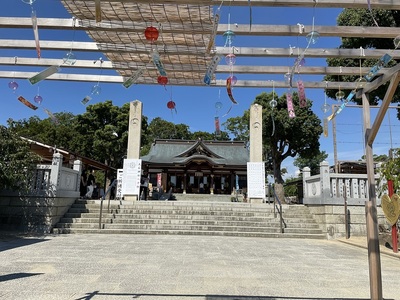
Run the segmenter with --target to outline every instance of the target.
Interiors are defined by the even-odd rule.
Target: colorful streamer
[[[163,65],[160,59],[160,56],[157,50],[155,49],[153,49],[150,53],[152,59],[154,64],[158,70],[161,76],[167,76],[167,74]]]
[[[37,110],[38,108],[38,107],[34,105],[23,97],[24,96],[19,96],[17,99],[26,106],[32,109],[33,110]]]
[[[364,76],[365,79],[369,82],[372,80],[381,68],[387,66],[387,65],[392,58],[393,57],[388,54],[384,54],[379,60],[370,70],[367,75]]]
[[[91,97],[89,96],[87,96],[80,102],[84,105],[86,105],[91,99]]]
[[[330,121],[339,114],[340,114],[340,112],[344,109],[347,104],[347,102],[343,102],[340,106],[336,108],[336,109],[331,115],[327,117],[327,120]]]
[[[295,114],[293,105],[292,94],[288,92],[286,93],[287,107],[289,115],[289,118],[295,118]]]
[[[227,92],[229,97],[232,102],[232,103],[237,104],[237,101],[233,98],[232,91],[232,87],[231,89],[232,83],[232,78],[231,76],[227,78],[226,83]]]
[[[36,48],[38,59],[42,58],[41,57],[41,52],[39,39],[39,35],[37,21],[36,11],[32,10],[31,16],[32,24],[34,35]]]
[[[32,85],[33,85],[39,82],[56,73],[60,70],[60,67],[55,65],[53,65],[30,78],[28,79]]]
[[[218,9],[214,17],[213,22],[213,26],[212,31],[211,33],[209,42],[207,47],[206,52],[208,54],[210,53],[212,48],[213,48],[215,41],[215,37],[217,33],[217,29],[219,24],[220,16],[221,15],[219,13],[220,9]]]
[[[53,122],[54,124],[58,125],[60,122],[59,121],[52,112],[45,108],[43,108],[46,113],[50,118]]]
[[[221,59],[221,55],[217,55],[213,57],[208,67],[205,75],[203,81],[206,85],[210,85],[212,79],[214,75],[214,73]]]
[[[328,120],[329,119],[325,118],[323,120],[323,129],[324,137],[328,137]]]
[[[141,77],[143,75],[145,67],[140,67],[136,72],[132,74],[132,76],[127,79],[127,80],[123,82],[123,86],[126,88],[128,88],[132,85],[136,83],[140,76]]]
[[[307,103],[304,89],[305,90],[303,82],[300,80],[298,80],[297,83],[298,92],[299,100],[299,106],[302,108],[307,107]]]
[[[216,136],[220,136],[221,135],[220,126],[219,117],[217,116],[215,116],[215,122],[214,120],[215,126],[215,130]]]

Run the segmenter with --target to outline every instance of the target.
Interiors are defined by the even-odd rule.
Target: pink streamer
[[[289,115],[289,118],[294,118],[295,116],[294,108],[293,107],[292,94],[288,92],[287,94],[286,92],[287,103],[287,107]]]
[[[298,91],[299,101],[299,106],[302,108],[307,107],[306,97],[305,94],[305,90],[303,82],[300,80],[298,81],[297,82]]]

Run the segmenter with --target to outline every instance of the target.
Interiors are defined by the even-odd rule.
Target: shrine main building
[[[154,186],[161,185],[164,190],[168,190],[171,186],[174,193],[184,193],[231,194],[235,187],[247,191],[247,163],[249,160],[249,152],[245,142],[239,141],[216,141],[190,140],[169,140],[159,139],[154,141],[148,154],[141,157],[143,170],[148,172],[151,184]]]

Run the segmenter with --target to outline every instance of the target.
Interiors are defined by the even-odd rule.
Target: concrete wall
[[[62,155],[58,153],[54,153],[52,165],[38,165],[37,170],[32,181],[34,183],[31,190],[23,195],[17,191],[0,191],[0,229],[13,229],[28,232],[50,232],[54,226],[68,210],[71,206],[79,197],[79,193],[80,177],[82,169],[82,163],[78,160],[74,162],[73,169],[62,167]]]
[[[327,239],[334,239],[344,237],[346,236],[345,217],[345,210],[344,205],[307,205],[314,218],[326,234]],[[366,215],[364,206],[353,206],[347,205],[350,238],[352,236],[366,236]],[[377,207],[377,214],[379,227],[388,229],[390,227],[386,220],[381,207]]]
[[[31,196],[19,196],[15,194],[9,193],[6,196],[3,192],[0,196],[0,228],[3,229],[19,230],[27,232],[42,232],[46,233],[50,232],[53,227],[68,210],[75,201],[76,197],[55,198]]]

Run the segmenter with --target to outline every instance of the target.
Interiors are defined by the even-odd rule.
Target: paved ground
[[[354,239],[338,241],[295,239],[276,239],[188,236],[134,235],[51,235],[44,237],[18,238],[4,235],[0,242],[0,299],[60,299],[93,300],[110,299],[157,299],[188,300],[203,299],[210,300],[303,299],[370,299],[369,283],[368,256],[363,239]],[[400,299],[400,256],[394,257],[382,253],[381,258],[383,293],[385,299]],[[358,247],[347,243],[352,240]]]

